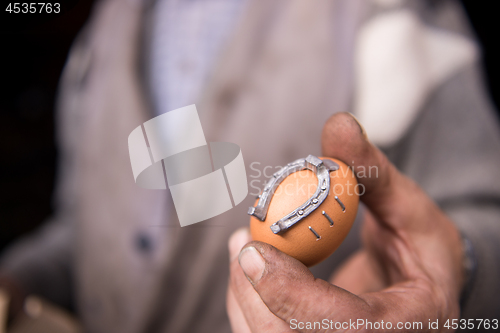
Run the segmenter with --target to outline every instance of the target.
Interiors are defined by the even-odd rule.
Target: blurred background
[[[1,84],[0,99],[0,251],[14,239],[34,229],[52,213],[52,195],[57,167],[57,151],[54,134],[54,105],[59,77],[64,66],[68,52],[75,37],[89,16],[94,0],[67,0],[63,11],[59,14],[31,16],[10,14],[1,7],[0,26],[1,59],[0,72]],[[484,75],[492,98],[498,109],[500,102],[500,63],[495,59],[500,59],[500,50],[497,46],[497,33],[500,27],[495,8],[495,2],[461,0],[482,47]],[[3,7],[7,6],[8,2],[2,2]]]
[[[0,251],[13,239],[35,228],[47,218],[52,212],[51,198],[55,180],[57,153],[54,135],[54,105],[59,78],[65,63],[71,44],[90,14],[93,0],[70,1],[66,3],[61,14],[15,14],[4,11],[9,2],[2,1],[0,20],[0,43],[1,47],[0,76],[1,80],[0,101]]]

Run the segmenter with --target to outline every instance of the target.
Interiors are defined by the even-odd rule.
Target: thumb
[[[245,274],[270,311],[283,320],[290,324],[293,319],[299,322],[319,321],[328,318],[340,319],[345,313],[368,314],[369,308],[368,304],[361,298],[320,279],[316,279],[306,266],[299,261],[285,254],[272,246],[265,243],[255,241],[246,245],[242,250],[239,257],[239,263]]]

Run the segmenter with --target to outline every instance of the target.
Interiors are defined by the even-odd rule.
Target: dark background
[[[57,153],[54,137],[54,104],[59,78],[72,42],[89,15],[93,1],[74,1],[60,0],[64,11],[60,14],[9,14],[4,11],[10,1],[2,1],[0,9],[0,43],[1,47],[0,76],[1,80],[0,99],[0,250],[13,239],[33,229],[45,220],[52,212],[51,198],[56,170]]]
[[[35,16],[5,15],[5,7],[8,2],[2,2],[0,29],[1,56],[0,69],[1,86],[0,99],[0,250],[15,238],[34,229],[52,213],[51,197],[56,171],[57,151],[54,138],[54,104],[59,77],[65,62],[71,43],[91,12],[93,0],[69,1],[65,0],[63,13],[56,15]],[[497,61],[500,51],[496,46],[500,25],[494,1],[462,0],[472,24],[483,47],[484,72],[491,95],[496,105],[500,105],[500,67]]]

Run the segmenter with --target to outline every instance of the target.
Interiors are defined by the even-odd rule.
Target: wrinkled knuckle
[[[298,313],[298,310],[301,306],[302,301],[297,301],[296,299],[292,299],[289,292],[286,287],[280,286],[274,293],[274,295],[270,294],[266,303],[270,310],[277,316],[285,320],[292,318],[296,318],[296,314]]]

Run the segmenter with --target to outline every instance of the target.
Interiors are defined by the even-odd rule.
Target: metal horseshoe
[[[314,172],[318,180],[318,186],[314,194],[303,204],[270,226],[271,230],[275,234],[285,231],[309,215],[321,205],[328,195],[330,188],[330,172],[339,170],[339,165],[331,160],[327,159],[322,160],[316,156],[310,155],[308,157],[300,159],[288,164],[278,172],[274,173],[272,178],[267,182],[256,206],[248,209],[248,214],[254,216],[263,222],[266,218],[270,202],[275,191],[280,184],[286,177],[295,172],[307,169]]]

